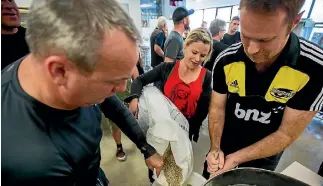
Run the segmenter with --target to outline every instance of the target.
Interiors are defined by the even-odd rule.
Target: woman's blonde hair
[[[208,29],[202,28],[199,28],[195,29],[190,32],[185,40],[184,46],[186,46],[186,47],[193,43],[197,42],[201,42],[210,46],[210,49],[204,61],[208,61],[211,55],[213,46],[213,40],[211,34]]]

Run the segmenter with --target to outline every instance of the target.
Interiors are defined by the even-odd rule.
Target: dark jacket
[[[155,28],[155,29],[151,35],[150,40],[151,58],[151,65],[153,68],[163,62],[164,58],[158,55],[154,49],[154,45],[156,44],[162,49],[164,49],[164,45],[166,38],[165,34],[162,29]]]
[[[240,32],[237,31],[234,35],[229,35],[231,34],[226,33],[221,41],[222,43],[227,45],[229,46],[233,44],[237,43],[241,41]]]
[[[189,134],[190,132],[190,138],[197,142],[199,135],[199,131],[203,121],[207,116],[212,92],[211,83],[211,72],[207,70],[204,79],[202,89],[203,87],[203,92],[202,92],[198,101],[196,111],[194,115],[188,120],[190,125]],[[166,62],[157,66],[152,70],[144,74],[139,76],[136,80],[134,80],[132,84],[131,93],[132,97],[139,97],[142,91],[144,86],[153,83],[160,82],[158,87],[164,94],[164,86],[172,70],[176,63],[166,63]]]
[[[206,68],[210,71],[214,70],[213,69],[214,63],[216,59],[221,52],[227,48],[228,48],[228,45],[224,44],[219,41],[215,40],[213,40],[213,49],[210,59],[207,63],[205,63],[204,67]]]

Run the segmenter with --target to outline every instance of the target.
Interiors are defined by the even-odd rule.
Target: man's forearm
[[[164,52],[160,49],[157,53],[160,57],[164,58]]]
[[[286,106],[284,114],[280,128],[278,130],[252,145],[242,149],[234,153],[233,153],[237,160],[239,164],[249,161],[266,157],[272,156],[282,151],[295,141],[299,137],[313,117],[316,112],[305,111],[297,110],[287,107]]]
[[[144,134],[137,121],[131,113],[128,108],[124,106],[122,102],[118,97],[114,95],[114,96],[105,99],[105,100],[101,105],[101,109],[105,116],[114,122],[129,139],[137,145],[137,146],[145,156],[147,158],[152,155],[156,152],[146,141],[146,138]]]
[[[234,154],[237,158],[237,160],[239,164],[250,161],[275,155],[282,151],[290,145],[293,141],[294,140],[283,133],[278,130],[278,131],[275,132],[264,138],[256,143],[252,145],[242,149],[234,153]]]
[[[159,46],[155,44],[154,49],[157,54],[161,57],[164,57],[164,53],[160,46]]]
[[[216,150],[220,149],[220,146],[223,129],[224,126],[225,112],[223,109],[216,108],[212,108],[212,105],[211,105],[209,113],[209,132],[211,144],[211,150]]]

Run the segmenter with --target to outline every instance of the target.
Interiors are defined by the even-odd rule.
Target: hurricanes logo
[[[282,88],[273,88],[270,92],[271,95],[279,99],[285,98],[287,99],[292,98],[295,94],[295,92],[291,90]]]

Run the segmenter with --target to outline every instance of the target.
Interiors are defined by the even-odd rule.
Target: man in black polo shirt
[[[172,17],[174,24],[174,28],[169,34],[165,42],[164,49],[164,62],[173,62],[177,60],[181,60],[184,56],[183,49],[184,42],[182,36],[185,30],[189,28],[189,15],[193,14],[195,10],[187,10],[186,8],[182,7],[177,7],[174,11]]]
[[[19,60],[6,67],[1,73],[1,164],[2,184],[8,186],[100,186],[107,185],[104,175],[100,168],[100,142],[102,137],[101,124],[101,113],[97,104],[101,103],[102,111],[106,117],[110,119],[132,140],[145,156],[147,166],[159,173],[163,164],[161,156],[146,141],[145,136],[134,117],[118,98],[114,94],[120,91],[125,91],[127,79],[131,76],[138,60],[138,52],[137,43],[141,37],[132,20],[124,11],[117,1],[111,0],[97,0],[93,1],[85,0],[72,1],[60,0],[34,0],[30,9],[27,34],[27,41],[32,52],[27,57]]]
[[[152,33],[150,39],[151,57],[151,65],[153,68],[163,62],[164,58],[164,50],[163,52],[164,45],[166,38],[165,32],[167,28],[167,25],[166,18],[162,16],[158,18],[157,22],[157,26]]]
[[[25,35],[26,29],[20,26],[20,14],[17,6],[14,0],[2,0],[1,3],[1,70],[3,69],[11,63],[21,58],[29,53],[29,49],[25,39]]]
[[[298,38],[292,31],[302,17],[302,13],[298,13],[303,5],[305,0],[276,1],[258,0],[241,0],[240,4],[241,10],[241,29],[242,43],[234,44],[223,52],[216,60],[213,71],[213,93],[209,113],[209,125],[211,144],[211,148],[208,154],[203,175],[208,178],[210,173],[214,176],[237,166],[246,167],[254,167],[275,170],[283,150],[291,144],[298,138],[312,118],[323,106],[323,85],[322,78],[323,66],[322,49],[306,40]]]
[[[240,23],[240,18],[238,16],[234,16],[231,21],[229,28],[229,31],[226,33],[221,41],[223,43],[229,46],[235,43],[237,43],[241,41],[240,34],[240,32],[238,31]]]
[[[218,56],[222,51],[228,47],[228,45],[226,45],[219,41],[223,38],[223,37],[225,30],[226,25],[225,21],[218,19],[216,19],[211,22],[209,30],[210,30],[213,40],[213,50],[210,59],[204,66],[206,68],[211,71],[212,71],[214,64],[215,61]]]

